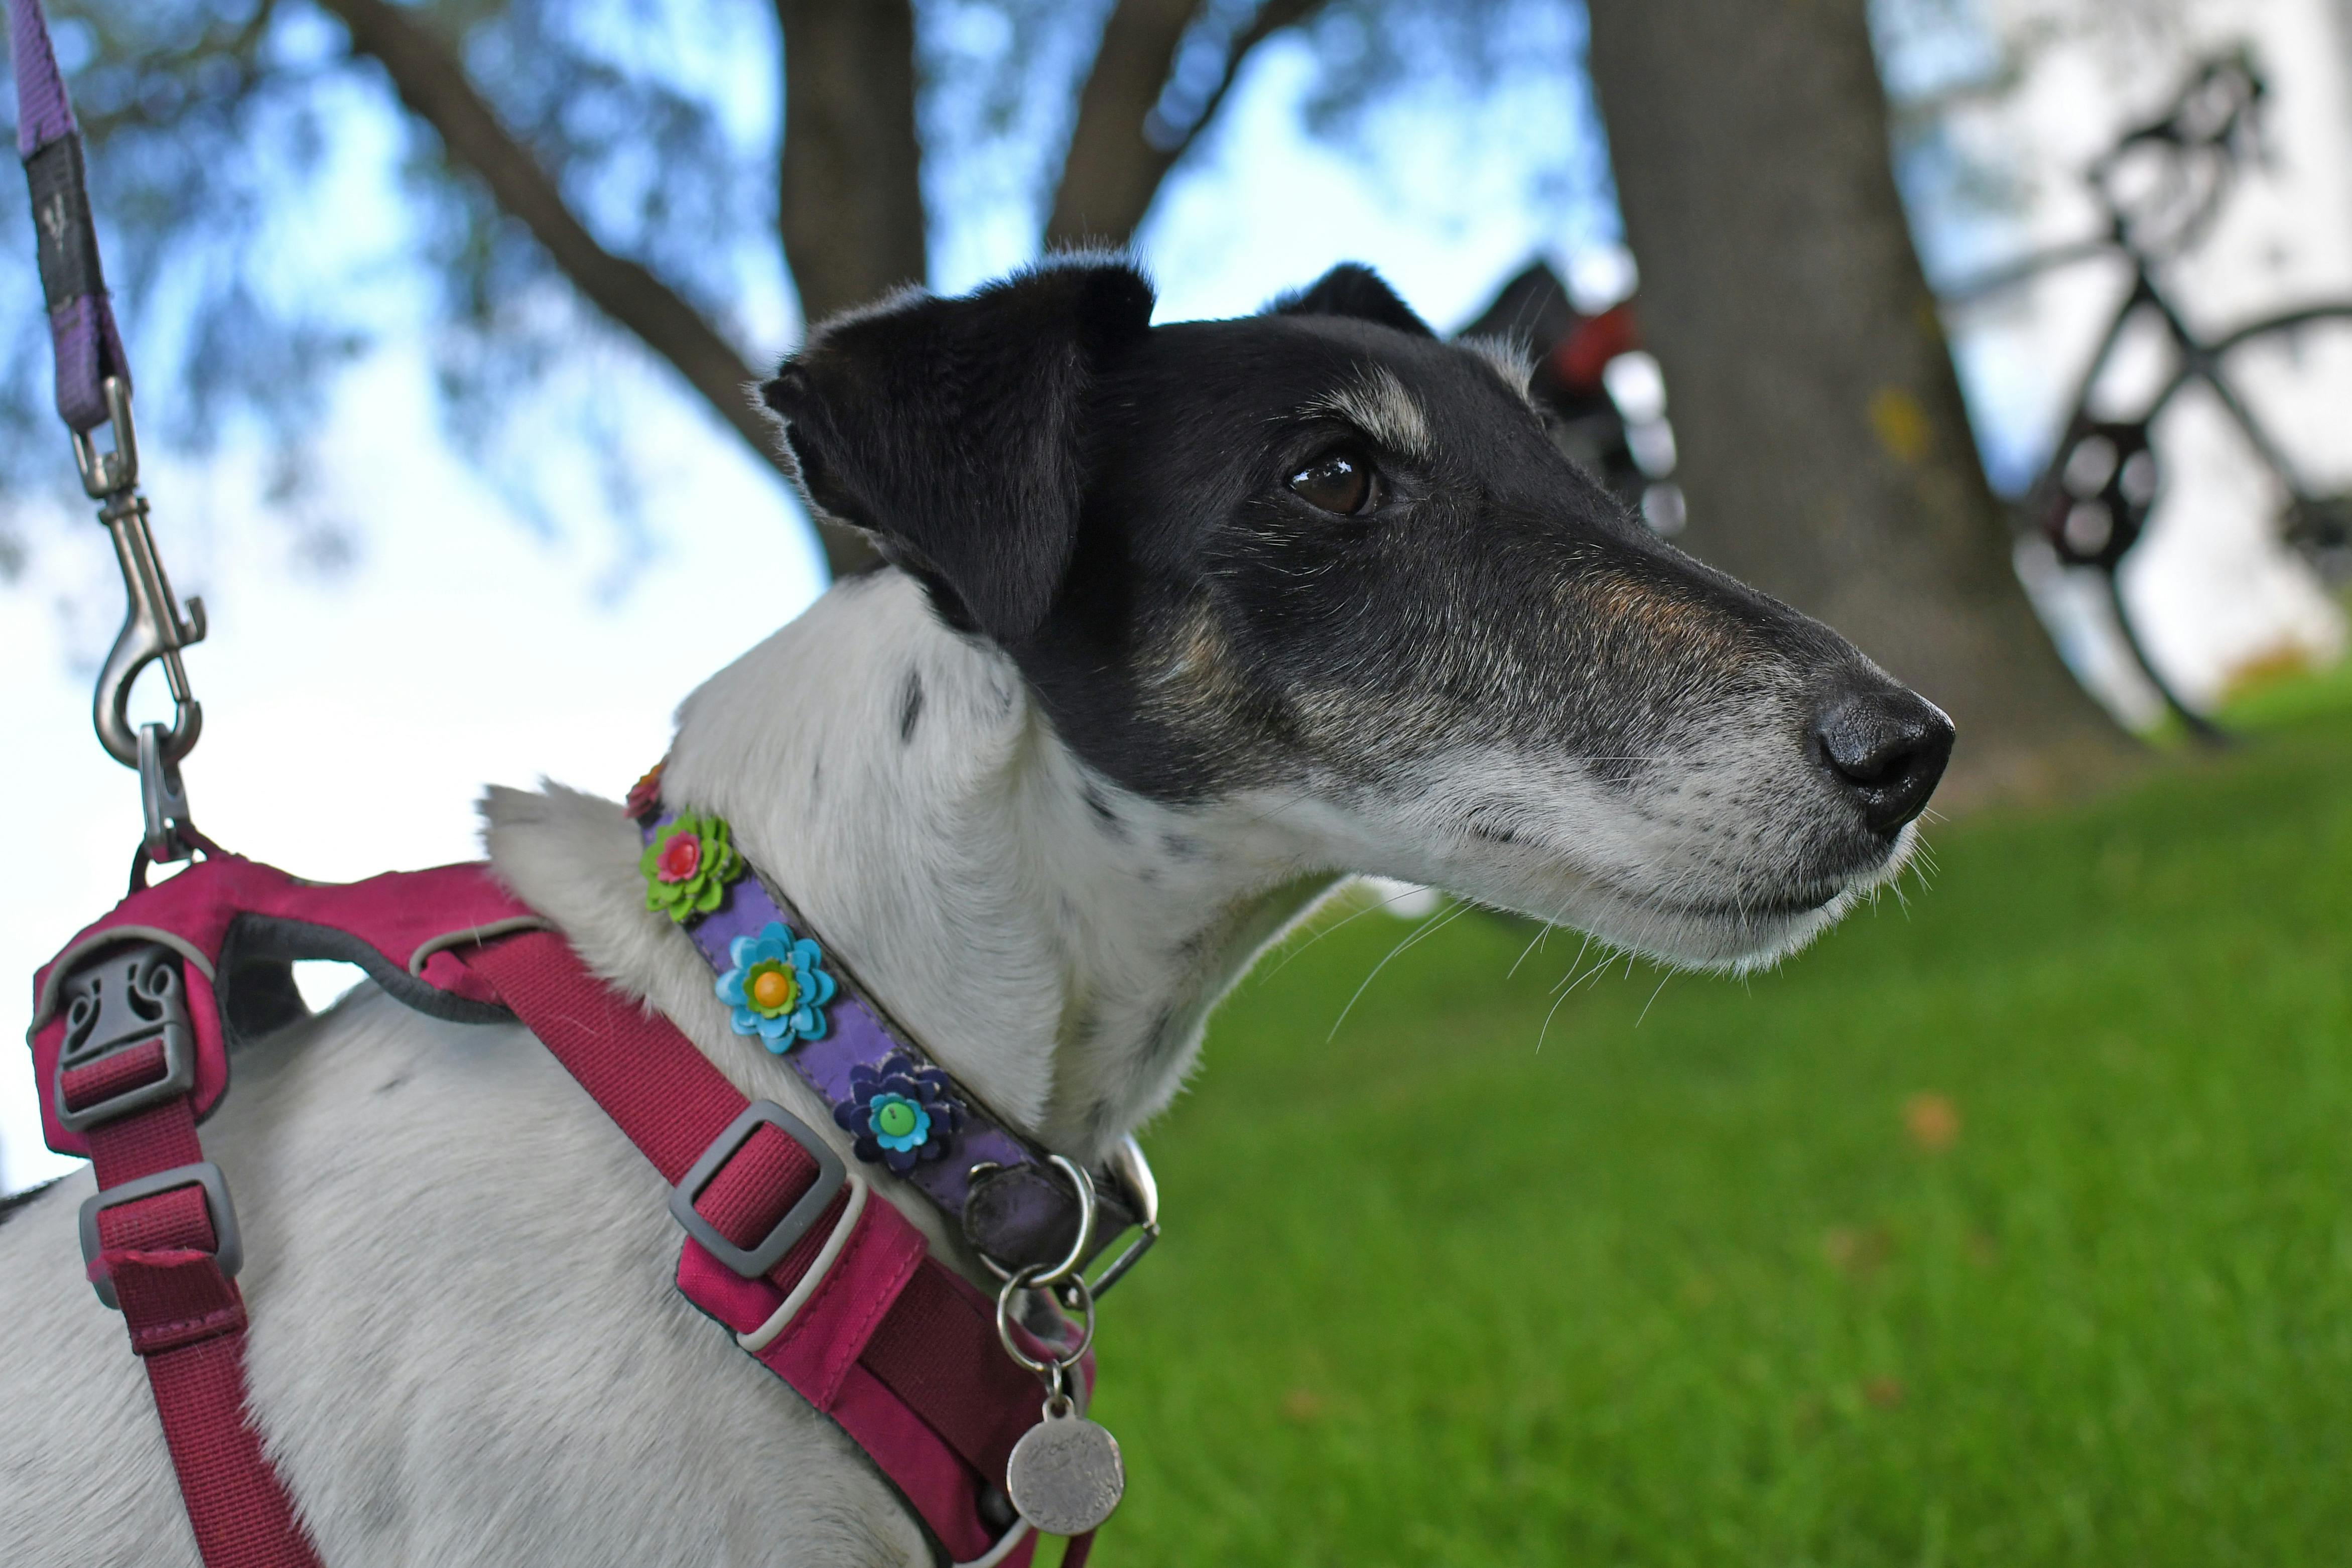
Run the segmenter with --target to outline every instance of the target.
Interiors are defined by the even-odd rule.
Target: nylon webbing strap
[[[697,1305],[744,1336],[827,1255],[827,1272],[775,1336],[745,1350],[848,1432],[942,1539],[987,1542],[977,1512],[982,1489],[1002,1489],[1010,1449],[1035,1422],[1039,1388],[999,1345],[992,1304],[928,1253],[920,1233],[886,1199],[869,1199],[835,1245],[854,1189],[846,1184],[761,1281],[744,1281],[689,1239],[686,1248],[739,1289],[774,1289],[743,1323],[734,1307],[688,1289]],[[219,1172],[205,1161],[188,1094],[93,1125],[86,1133],[101,1195],[86,1221],[92,1275],[112,1289],[148,1375],[199,1552],[207,1568],[318,1568],[318,1559],[247,1415],[243,1367],[247,1307],[233,1279],[234,1217]],[[559,935],[538,930],[452,954],[488,984],[674,1186],[750,1103],[674,1025],[599,981]],[[734,1245],[748,1247],[772,1229],[820,1179],[818,1160],[796,1140],[762,1122],[719,1167],[695,1197],[695,1211]],[[166,1053],[141,1046],[63,1071],[56,1085],[62,1107],[91,1107],[128,1094],[169,1068]],[[1003,1561],[1024,1565],[1032,1548],[1021,1543]],[[1018,1330],[1033,1355],[1049,1348]]]
[[[478,949],[459,950],[457,956],[495,987],[500,998],[541,1040],[670,1184],[675,1184],[744,1108],[747,1100],[667,1022],[592,975],[560,935],[534,931]]]
[[[319,1560],[297,1520],[293,1506],[246,1415],[243,1357],[247,1320],[242,1295],[215,1258],[218,1243],[201,1188],[182,1185],[106,1207],[96,1217],[101,1249],[91,1267],[110,1279],[134,1349],[143,1362],[200,1556],[208,1568],[319,1568]],[[204,1161],[190,1100],[184,1096],[90,1129],[88,1135],[100,1192]]]
[[[668,1020],[640,1006],[595,979],[561,936],[540,931],[509,938],[464,956],[673,1185],[749,1102]],[[1001,1487],[1011,1447],[1036,1420],[1038,1384],[1003,1352],[992,1312],[974,1304],[937,1261],[925,1257],[908,1277],[856,1359],[956,1452],[990,1486]],[[747,1245],[766,1231],[812,1185],[815,1162],[793,1141],[763,1127],[697,1198],[695,1208],[738,1245]],[[787,1291],[809,1267],[841,1213],[845,1198],[838,1198],[766,1278]]]
[[[110,417],[101,384],[110,375],[129,388],[130,375],[104,284],[85,183],[82,153],[78,129],[53,49],[40,0],[9,0],[11,46],[18,106],[17,142],[30,190],[38,263],[50,322],[56,363],[56,404],[61,418],[77,434],[88,434]]]

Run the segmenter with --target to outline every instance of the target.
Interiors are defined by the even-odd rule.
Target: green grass
[[[1865,912],[1778,973],[1740,983],[1618,967],[1545,1018],[1579,943],[1559,934],[1509,976],[1529,931],[1472,912],[1393,959],[1326,1041],[1347,998],[1407,928],[1370,915],[1268,962],[1215,1020],[1199,1084],[1153,1133],[1168,1239],[1104,1309],[1102,1419],[1123,1439],[1131,1488],[1098,1557],[1105,1564],[2287,1564],[2352,1557],[2352,722],[2336,703],[2305,701],[2230,757],[2177,762],[2118,797],[2051,815],[1980,817],[1935,831],[1932,886]],[[1909,1125],[1919,1095],[1945,1096],[1958,1131],[1940,1150]]]

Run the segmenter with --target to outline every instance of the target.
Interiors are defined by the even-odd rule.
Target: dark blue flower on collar
[[[854,1066],[851,1074],[851,1100],[835,1107],[835,1121],[854,1137],[856,1157],[904,1175],[920,1161],[940,1158],[950,1136],[961,1129],[966,1113],[953,1094],[951,1081],[942,1069],[919,1064],[904,1051],[895,1051],[878,1064]]]

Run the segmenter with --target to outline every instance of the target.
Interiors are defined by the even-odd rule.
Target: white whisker
[[[1358,1001],[1389,963],[1404,951],[1460,916],[1473,906],[1462,901],[1430,918],[1402,940],[1378,963],[1353,994],[1327,1035],[1327,1044],[1332,1039]]]

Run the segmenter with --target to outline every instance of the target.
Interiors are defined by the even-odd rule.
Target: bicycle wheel
[[[2352,582],[2352,300],[2301,310],[2249,324],[2230,334],[2214,350],[2219,395],[2235,433],[2261,473],[2272,536],[2295,553],[2331,588]]]

